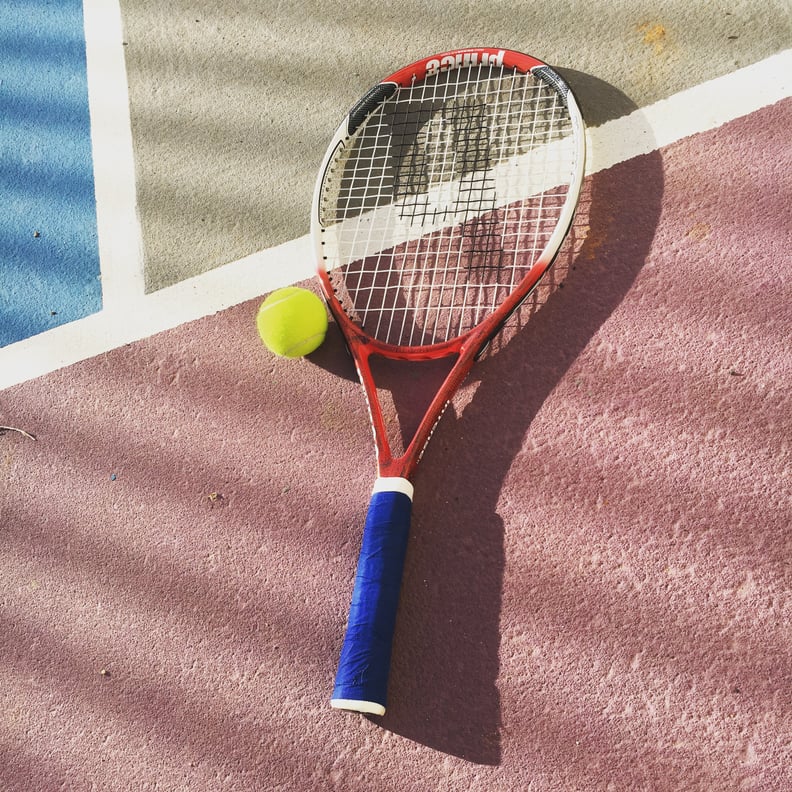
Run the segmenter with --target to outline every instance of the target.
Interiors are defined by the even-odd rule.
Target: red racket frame
[[[384,343],[370,336],[347,315],[336,296],[328,273],[324,266],[321,243],[319,239],[318,198],[326,169],[334,151],[348,138],[349,126],[356,126],[399,87],[406,87],[434,72],[494,61],[526,73],[538,68],[553,71],[544,62],[525,54],[509,50],[490,48],[472,48],[447,52],[427,57],[403,68],[381,81],[350,113],[331,144],[319,177],[312,219],[319,263],[318,275],[327,304],[348,345],[367,399],[377,452],[378,473],[380,477],[399,477],[410,479],[446,406],[469,372],[475,361],[508,318],[530,294],[550,267],[568,230],[568,224],[555,247],[546,249],[508,298],[478,325],[462,335],[441,343],[424,346],[400,346]],[[417,361],[435,360],[457,355],[458,359],[429,406],[411,441],[401,456],[393,456],[384,418],[370,364],[370,358],[375,355],[394,360]],[[573,117],[580,114],[571,91],[568,95]],[[580,174],[582,180],[584,149],[581,141]],[[570,225],[574,212],[574,205],[568,217]],[[382,86],[390,89],[378,92]],[[582,140],[582,120],[580,134]]]

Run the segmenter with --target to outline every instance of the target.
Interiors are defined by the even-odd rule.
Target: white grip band
[[[378,477],[375,483],[372,494],[380,492],[399,492],[408,496],[412,502],[414,488],[410,481],[405,478],[399,477]]]

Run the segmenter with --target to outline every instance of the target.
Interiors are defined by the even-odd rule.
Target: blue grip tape
[[[412,501],[408,495],[401,492],[386,491],[374,493],[368,510],[345,638],[341,653],[332,700],[333,706],[380,714],[384,712],[391,655],[391,649],[410,523]],[[378,705],[370,708],[365,703]]]

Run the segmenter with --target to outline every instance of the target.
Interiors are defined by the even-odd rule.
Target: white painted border
[[[315,272],[313,253],[310,238],[306,236],[258,253],[148,295],[130,296],[126,302],[74,322],[69,323],[0,349],[0,390],[4,389],[193,320],[207,316],[273,290],[313,276]]]
[[[88,91],[97,214],[97,220],[103,311],[125,310],[130,300],[139,300],[145,292],[142,236],[136,209],[135,172],[127,80],[123,47],[123,31],[120,5],[112,0],[83,0],[83,10],[87,65]]]
[[[664,147],[690,136],[714,129],[730,121],[750,114],[792,95],[792,49],[788,49],[755,64],[695,86],[588,131],[589,151],[587,174],[595,173],[619,163]]]
[[[148,295],[144,293],[142,244],[135,202],[134,167],[120,9],[116,1],[84,0],[89,90],[95,170],[103,296],[103,311],[0,349],[0,390],[265,294],[274,289],[313,277],[315,266],[312,244],[308,235],[249,256]],[[588,131],[588,175],[630,159],[714,128],[791,96],[792,48],[757,63],[686,90]]]

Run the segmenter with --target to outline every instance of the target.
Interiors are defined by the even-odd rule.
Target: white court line
[[[92,150],[97,214],[97,224],[103,311],[109,313],[125,309],[131,296],[140,297],[145,292],[142,236],[136,210],[135,174],[129,100],[123,46],[123,32],[121,12],[118,3],[105,0],[83,0],[83,8]]]
[[[588,131],[587,173],[595,173],[627,160],[667,146],[684,138],[714,129],[730,121],[771,105],[792,95],[792,49],[788,49],[750,66],[690,88],[623,117],[606,123]]]
[[[94,153],[96,160],[97,197],[104,300],[101,312],[0,349],[0,390],[213,313],[310,277],[315,273],[313,246],[307,235],[246,257],[152,294],[144,295],[141,240],[134,199],[134,173],[126,81],[121,40],[121,18],[118,4],[100,0],[84,0]],[[792,48],[747,67],[699,85],[588,131],[587,174],[591,174],[696,134],[707,131],[791,96]]]

